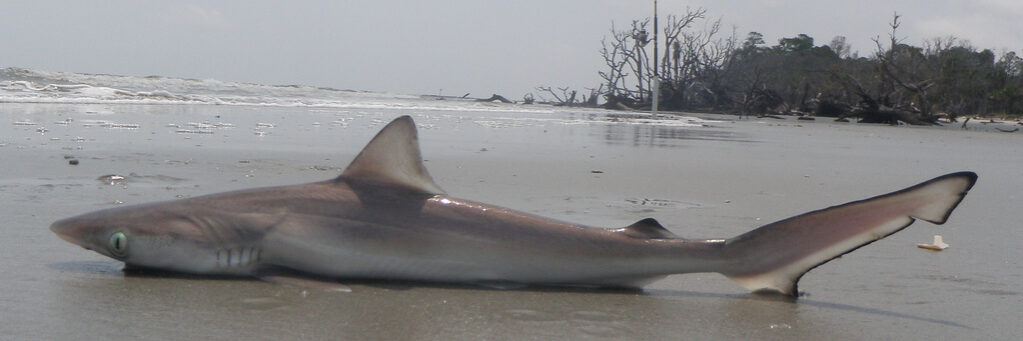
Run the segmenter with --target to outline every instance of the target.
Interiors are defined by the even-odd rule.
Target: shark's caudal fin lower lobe
[[[978,176],[971,172],[959,172],[945,175],[896,192],[807,213],[769,224],[726,241],[723,252],[732,265],[720,272],[753,292],[775,292],[793,296],[798,295],[797,283],[803,274],[816,267],[842,255],[901,230],[919,219],[938,224],[944,223],[975,182]]]

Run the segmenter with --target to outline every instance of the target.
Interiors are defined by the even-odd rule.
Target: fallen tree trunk
[[[513,103],[515,102],[511,101],[504,97],[497,94],[493,94],[490,98],[484,99],[477,99],[477,101],[482,102],[488,102],[499,101],[503,103]]]
[[[860,110],[854,113],[860,117],[859,123],[883,123],[895,125],[900,121],[911,125],[935,125],[938,123],[924,120],[914,113],[909,111],[890,108],[882,106],[876,110]]]
[[[851,112],[851,116],[856,116],[860,118],[859,123],[883,123],[895,125],[900,121],[912,125],[938,125],[934,117],[920,114],[907,110],[897,108],[893,108],[883,105],[869,94],[857,80],[850,76],[857,94],[861,99],[861,103]],[[840,119],[847,117],[841,116]]]

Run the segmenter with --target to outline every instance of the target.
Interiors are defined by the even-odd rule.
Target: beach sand
[[[566,109],[476,112],[384,109],[326,109],[196,105],[82,105],[0,104],[0,270],[0,335],[9,339],[429,339],[433,340],[614,339],[1014,339],[1023,329],[1018,323],[1023,303],[1023,232],[1019,222],[1023,184],[1023,133],[997,133],[977,125],[971,129],[869,125],[704,115],[704,119],[644,120],[614,112]],[[594,226],[622,226],[652,216],[678,235],[693,238],[729,237],[789,216],[897,190],[946,173],[969,169],[981,175],[978,183],[944,226],[923,222],[810,271],[799,283],[807,295],[797,300],[753,295],[716,273],[671,276],[638,292],[537,289],[506,290],[411,283],[349,283],[351,293],[323,292],[253,280],[124,275],[120,263],[62,241],[47,229],[53,221],[93,210],[253,187],[302,183],[334,178],[383,124],[404,113],[416,118],[426,164],[438,184],[452,195]],[[915,247],[940,233],[951,246],[940,253]]]

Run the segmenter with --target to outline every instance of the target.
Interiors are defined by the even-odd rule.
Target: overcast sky
[[[516,99],[540,85],[594,87],[600,82],[597,72],[604,64],[597,51],[613,20],[620,27],[652,14],[652,1],[610,0],[559,0],[343,1],[89,1],[5,0],[0,9],[0,65],[55,71],[133,75],[152,75],[272,84],[297,84],[400,93],[461,95],[488,96],[494,92]],[[953,35],[998,52],[1023,49],[1023,0],[920,1],[908,0],[788,0],[661,1],[659,14],[682,13],[687,6],[707,8],[710,17],[721,17],[729,32],[734,25],[742,38],[751,30],[763,33],[769,45],[803,32],[815,38],[818,45],[828,43],[834,36],[845,35],[854,49],[864,55],[873,50],[872,36],[886,35],[893,11],[904,17],[900,34],[909,44],[920,45],[924,39]]]

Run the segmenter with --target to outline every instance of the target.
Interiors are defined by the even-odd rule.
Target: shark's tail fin
[[[776,292],[794,296],[798,294],[797,281],[809,270],[851,251],[899,231],[908,226],[917,218],[937,224],[944,223],[975,182],[978,176],[972,172],[960,172],[942,176],[896,192],[807,213],[769,224],[726,241],[723,252],[732,263],[722,274],[755,292]]]

